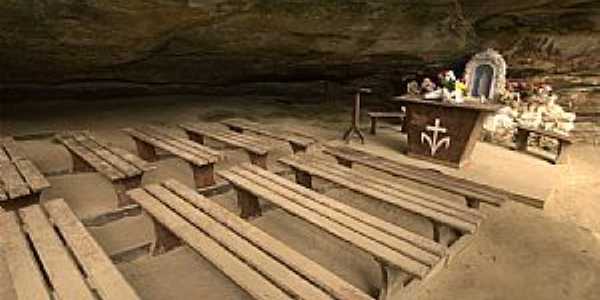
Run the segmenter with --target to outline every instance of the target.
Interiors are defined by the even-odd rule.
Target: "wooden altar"
[[[456,104],[432,100],[426,100],[417,96],[401,96],[392,98],[394,102],[406,107],[407,113],[405,121],[406,132],[408,136],[408,155],[414,157],[457,168],[461,167],[468,163],[474,147],[479,138],[485,116],[500,109],[501,105],[493,104],[484,104],[477,102],[467,102]]]

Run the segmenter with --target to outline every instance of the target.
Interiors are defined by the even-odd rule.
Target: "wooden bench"
[[[50,187],[50,183],[46,179],[33,163],[25,157],[22,150],[16,143],[12,137],[4,137],[0,139],[0,206],[4,206],[6,210],[29,205],[38,202],[42,191]]]
[[[55,138],[58,142],[65,146],[71,155],[73,163],[73,172],[90,172],[97,171],[111,181],[115,190],[118,200],[119,208],[130,203],[125,193],[128,190],[140,186],[143,174],[156,168],[137,156],[120,148],[111,146],[98,140],[88,132],[64,132],[66,133],[57,134]]]
[[[372,135],[376,135],[377,125],[378,118],[379,119],[397,119],[401,121],[405,120],[406,114],[402,112],[369,112],[367,113],[370,119],[370,132]]]
[[[188,162],[192,169],[195,183],[198,188],[202,188],[215,185],[214,170],[214,164],[223,158],[222,153],[194,142],[167,132],[163,129],[153,126],[145,126],[137,128],[128,128],[123,130],[132,137],[135,142],[139,156],[148,161],[156,161],[158,157],[156,152],[157,148],[172,154]]]
[[[232,130],[241,133],[246,131],[278,140],[285,141],[289,143],[294,153],[301,152],[306,152],[309,147],[317,142],[314,138],[307,137],[295,132],[283,131],[278,131],[266,128],[262,125],[258,123],[243,119],[229,119],[221,122]]]
[[[296,172],[297,182],[307,187],[312,187],[311,177],[315,176],[325,179],[350,190],[379,200],[424,217],[431,221],[433,226],[433,237],[436,242],[442,242],[441,227],[446,225],[449,229],[457,231],[457,236],[474,234],[481,222],[485,217],[480,211],[473,209],[459,203],[453,202],[438,196],[429,194],[416,189],[403,186],[391,181],[378,178],[350,169],[314,156],[304,155],[281,158],[280,162],[289,166]],[[455,242],[450,239],[449,243]]]
[[[324,299],[346,299],[367,300],[371,297],[267,234],[260,229],[243,220],[204,196],[174,180],[168,180],[161,184],[154,184],[130,191],[129,195],[153,218],[157,232],[157,240],[154,247],[154,254],[162,253],[182,242],[189,246],[213,264],[235,283],[257,299],[305,299],[309,300]]]
[[[399,177],[442,190],[460,195],[465,197],[469,207],[474,208],[478,208],[482,202],[495,206],[501,206],[509,197],[535,205],[538,201],[514,194],[508,192],[491,186],[481,184],[468,180],[444,174],[435,170],[428,169],[424,169],[394,161],[384,157],[375,155],[353,148],[345,146],[326,146],[324,153],[335,157],[339,164],[351,168],[354,163],[362,165]]]
[[[405,293],[411,293],[424,281],[440,270],[446,261],[448,249],[444,246],[397,226],[374,217],[288,180],[275,174],[250,164],[245,164],[237,167],[219,172],[221,176],[232,183],[237,191],[238,203],[242,210],[241,215],[245,218],[259,216],[262,212],[257,198],[266,200],[293,215],[372,255],[380,264],[382,272],[382,281],[379,299],[388,299],[401,290]]]
[[[45,300],[58,299],[74,299],[83,300],[87,299],[120,300],[140,299],[98,244],[91,236],[62,199],[56,199],[44,203],[42,206],[36,204],[21,209],[16,212],[0,213],[0,253],[6,263],[17,299]]]
[[[190,139],[200,144],[205,144],[205,138],[209,138],[225,144],[227,145],[244,149],[247,153],[252,163],[264,168],[267,169],[267,159],[269,151],[269,148],[265,146],[265,142],[255,137],[238,133],[233,131],[212,126],[189,123],[179,125],[184,130]]]
[[[571,146],[574,142],[574,139],[569,136],[562,134],[545,130],[526,127],[518,126],[516,136],[516,144],[517,150],[523,151],[527,151],[528,143],[528,139],[531,133],[551,138],[558,140],[558,149],[556,157],[554,161],[555,164],[562,164],[566,163],[568,158]]]

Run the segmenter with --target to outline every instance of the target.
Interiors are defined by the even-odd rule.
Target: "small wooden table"
[[[468,163],[473,149],[480,135],[485,115],[496,111],[502,107],[496,104],[484,104],[476,102],[467,102],[456,104],[432,100],[426,100],[420,97],[410,96],[393,97],[394,101],[407,108],[407,116],[405,122],[408,135],[408,155],[414,157],[457,168],[461,167]]]

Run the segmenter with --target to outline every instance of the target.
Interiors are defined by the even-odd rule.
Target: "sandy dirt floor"
[[[473,163],[463,170],[454,170],[410,159],[399,153],[405,146],[405,140],[399,133],[389,129],[382,129],[377,137],[369,136],[365,149],[401,161],[436,169],[506,189],[521,194],[546,200],[546,208],[542,211],[513,201],[499,209],[486,206],[481,208],[488,216],[471,245],[421,290],[415,299],[598,299],[600,289],[600,148],[589,145],[576,145],[575,154],[565,166],[552,165],[536,156],[481,142],[475,147]],[[172,96],[164,97],[87,102],[24,104],[13,107],[2,106],[1,134],[20,136],[72,129],[89,129],[99,138],[134,152],[134,143],[118,129],[149,123],[172,126],[187,121],[211,122],[230,117],[245,117],[278,127],[310,134],[325,142],[335,141],[346,126],[350,115],[350,107],[343,104],[310,105],[290,104],[289,99],[221,99],[217,102],[210,98]],[[144,299],[159,300],[184,299],[252,299],[203,258],[185,246],[155,258],[145,255],[117,265]],[[314,227],[278,209],[271,209],[252,223],[366,292],[375,294],[381,276],[377,265],[367,254]],[[116,197],[110,183],[98,173],[70,174],[71,161],[67,150],[48,139],[32,136],[20,142],[29,156],[49,177],[52,187],[42,195],[42,201],[58,197],[64,198],[80,218],[87,218],[116,208]],[[153,241],[153,227],[148,217],[140,215],[89,229],[105,250],[112,255]],[[317,188],[333,198],[425,236],[431,236],[431,225],[421,218],[343,189],[318,181]],[[157,162],[158,169],[144,175],[143,182],[148,183],[173,178],[192,186],[192,174],[187,164],[174,157]],[[286,144],[265,139],[265,143],[273,144],[275,148],[268,167],[276,171],[285,169],[276,163],[277,158],[292,153]],[[227,160],[218,164],[217,169],[226,168],[249,159],[243,151],[224,148]],[[233,191],[213,198],[216,202],[233,211],[237,211]],[[11,291],[7,288],[4,267],[0,261],[0,299],[11,299]],[[365,168],[372,175],[394,180],[401,184],[413,184]],[[460,198],[440,191],[419,187],[461,202]]]

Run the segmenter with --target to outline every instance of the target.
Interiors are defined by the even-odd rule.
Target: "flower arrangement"
[[[505,105],[498,113],[487,120],[484,125],[485,130],[499,141],[512,139],[515,129],[517,125],[550,131],[561,134],[568,135],[570,131],[574,128],[575,113],[567,112],[557,103],[558,97],[554,92],[552,86],[546,84],[542,84],[523,81],[512,80],[507,82],[506,90],[499,98],[499,102]],[[555,141],[543,139],[538,143],[554,146]]]

